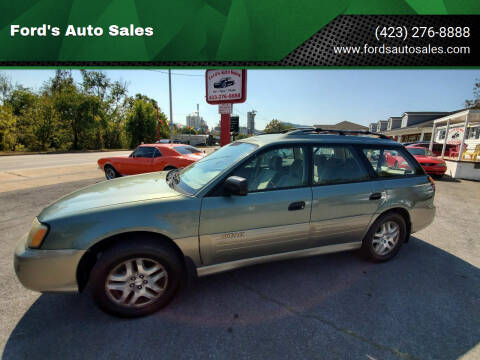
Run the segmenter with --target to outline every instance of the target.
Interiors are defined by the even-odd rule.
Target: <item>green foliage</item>
[[[249,135],[245,134],[240,134],[242,133],[238,134],[236,137],[236,140],[239,140],[244,139],[249,137]]]
[[[289,128],[289,126],[283,123],[276,119],[272,119],[267,125],[264,130],[265,133],[276,133],[280,132]]]
[[[130,139],[130,147],[133,148],[142,143],[148,143],[155,142],[156,138],[157,125],[156,118],[156,110],[151,102],[148,102],[143,99],[136,99],[133,103],[130,111],[128,112],[127,117],[126,129]]]
[[[0,150],[7,151],[11,151],[15,150],[16,138],[16,118],[13,114],[12,109],[8,106],[0,106]]]
[[[192,127],[188,126],[184,126],[177,130],[177,132],[180,134],[191,134],[196,135],[197,133],[197,131]]]
[[[4,105],[6,100],[10,93],[13,88],[13,87],[9,78],[3,74],[0,73],[0,98],[1,102],[0,104]]]
[[[117,149],[136,146],[142,142],[153,142],[157,139],[159,129],[161,138],[170,137],[167,116],[159,109],[156,101],[141,93],[129,98],[126,83],[109,79],[107,75],[100,71],[81,70],[82,80],[78,83],[74,82],[71,70],[57,70],[54,76],[45,83],[38,93],[20,85],[12,86],[10,79],[0,73],[0,150],[12,151],[35,150],[99,149],[106,148]]]
[[[22,88],[17,88],[10,93],[5,102],[12,110],[13,114],[16,118],[16,145],[22,145],[25,147],[29,148],[35,140],[33,131],[35,122],[35,110],[38,105],[39,96],[26,89]]]

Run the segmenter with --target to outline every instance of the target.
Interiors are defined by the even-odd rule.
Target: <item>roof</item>
[[[171,148],[173,147],[184,146],[188,144],[170,143],[152,143],[150,144],[141,144],[138,146],[148,146],[157,147],[166,148],[164,147]]]
[[[277,143],[296,143],[300,142],[309,143],[332,143],[359,144],[382,145],[393,145],[391,144],[400,145],[394,141],[389,139],[375,138],[368,136],[342,135],[334,134],[327,134],[305,133],[294,131],[296,132],[284,133],[268,134],[246,138],[239,141],[253,143],[262,146]]]
[[[368,127],[351,122],[347,121],[343,121],[333,125],[314,125],[314,127],[319,128],[330,130],[330,129],[347,130],[368,130]]]
[[[402,114],[402,117],[407,114],[416,115],[438,115],[442,116],[447,114],[451,114],[453,112],[443,112],[425,111],[407,111]]]

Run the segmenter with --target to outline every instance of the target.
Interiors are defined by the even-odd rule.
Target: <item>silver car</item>
[[[97,304],[106,311],[115,315],[132,317],[149,314],[166,305],[189,276],[202,276],[264,262],[357,249],[375,262],[385,261],[395,256],[411,234],[424,228],[432,222],[435,212],[434,203],[435,185],[415,159],[402,145],[371,133],[328,132],[311,128],[253,137],[232,143],[180,171],[163,172],[120,178],[88,187],[67,195],[43,210],[36,218],[29,233],[20,241],[15,253],[15,270],[20,281],[28,288],[43,292],[64,292],[81,291],[88,285]]]

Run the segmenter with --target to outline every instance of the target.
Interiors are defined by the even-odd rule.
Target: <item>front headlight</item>
[[[31,230],[30,231],[28,235],[27,243],[28,247],[33,248],[39,248],[47,234],[49,229],[47,225],[40,223],[37,218],[35,218],[32,224]]]

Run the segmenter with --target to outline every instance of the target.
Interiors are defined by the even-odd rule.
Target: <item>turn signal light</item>
[[[41,223],[35,218],[33,222],[32,227],[29,233],[28,238],[28,246],[31,248],[39,248],[41,245],[48,232],[49,228],[45,225]]]

